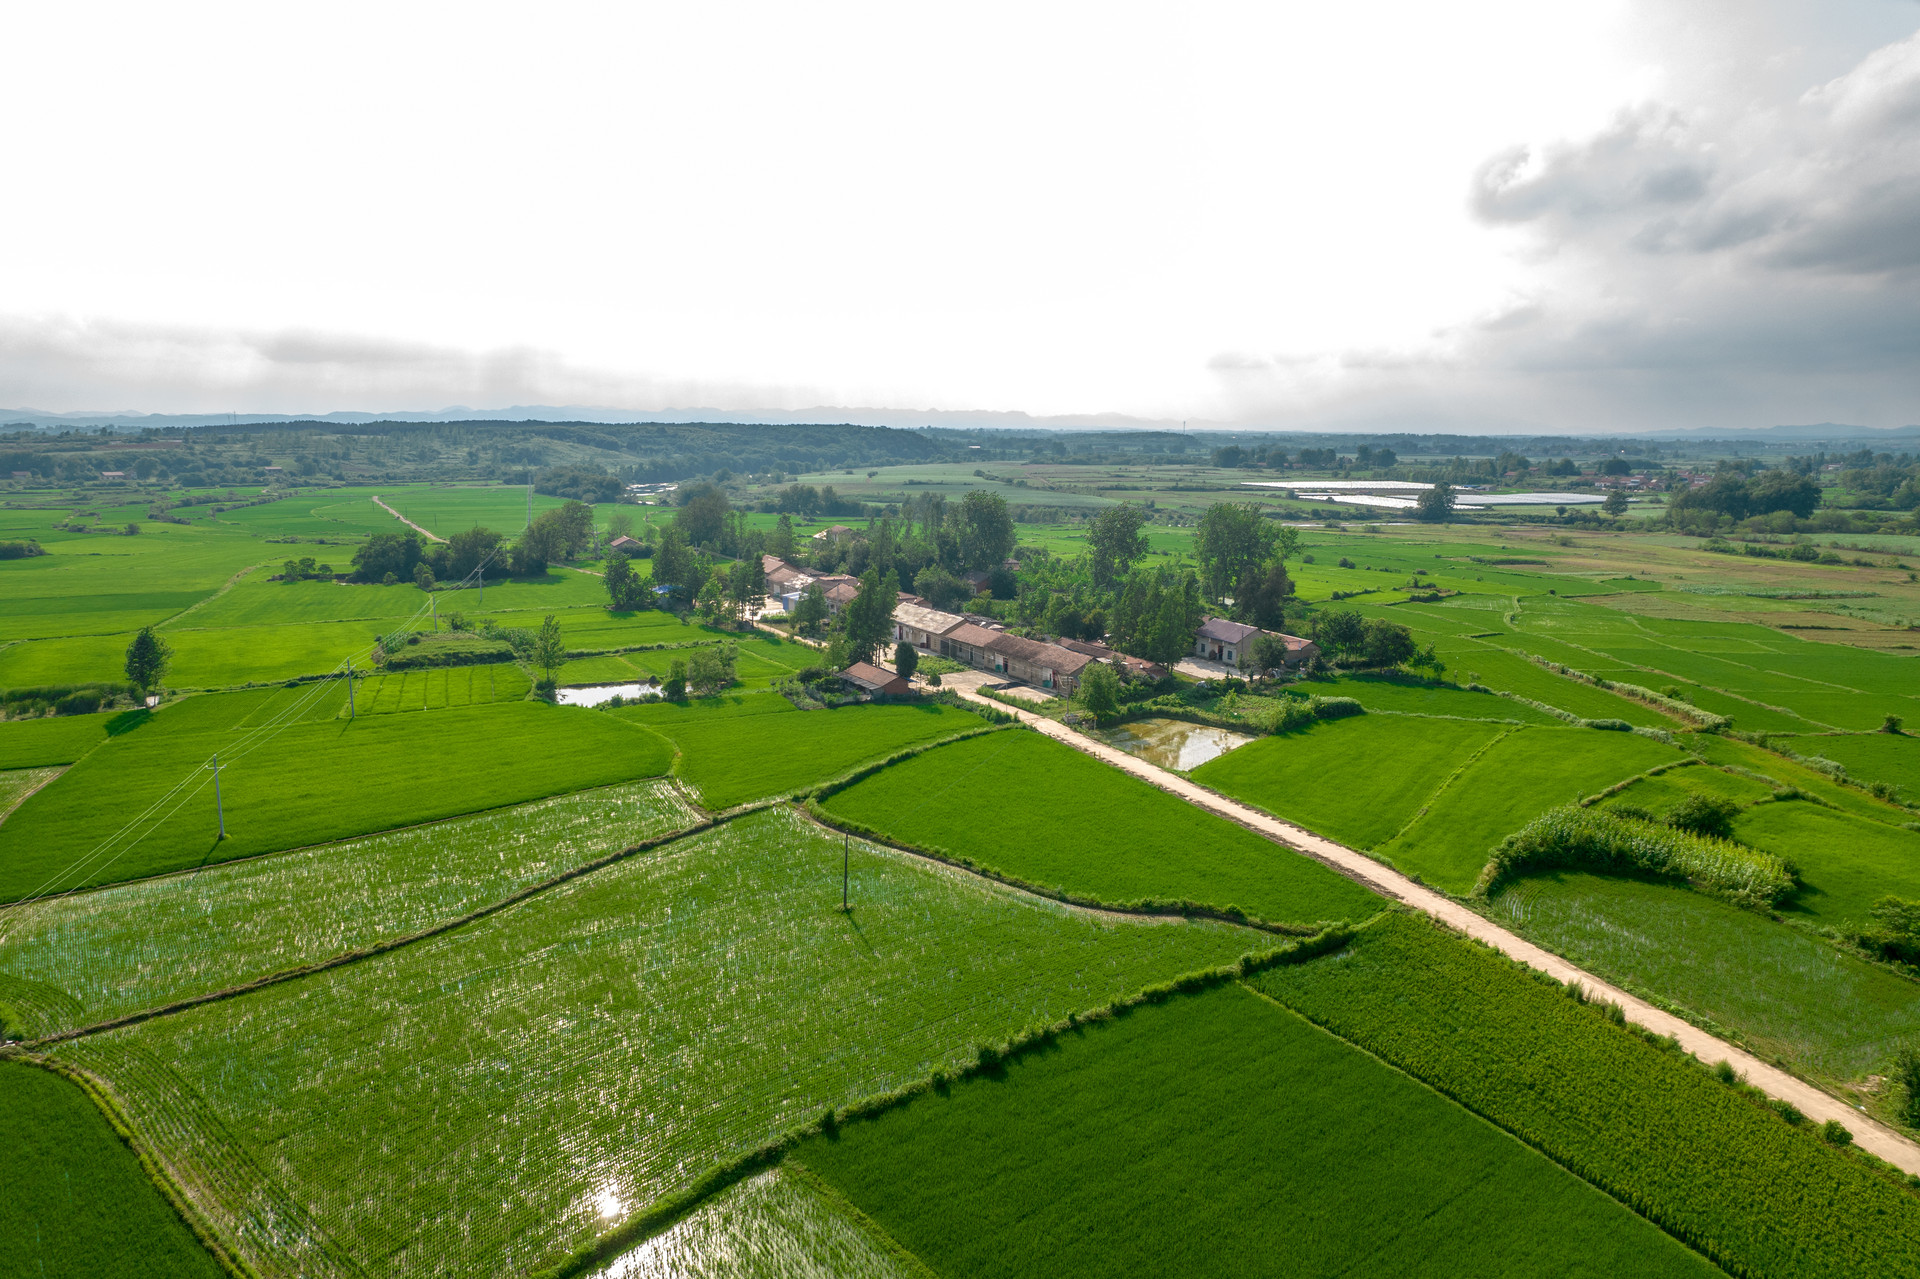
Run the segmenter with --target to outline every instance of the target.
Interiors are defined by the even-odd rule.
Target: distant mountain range
[[[149,414],[130,411],[94,412],[52,412],[30,409],[0,409],[0,430],[25,427],[42,430],[100,427],[129,430],[298,422],[361,424],[380,421],[414,423],[472,421],[611,423],[842,424],[904,428],[1046,432],[1190,430],[1197,433],[1266,434],[1257,424],[1142,419],[1115,414],[1035,416],[1023,412],[877,409],[820,406],[803,410],[733,411],[715,408],[685,408],[641,412],[597,407],[535,405],[479,410],[457,406],[436,411],[336,412],[321,414],[234,413],[196,414]],[[1880,428],[1831,423],[1744,428],[1682,429],[1578,433],[1584,437],[1630,440],[1864,443],[1883,449],[1920,447],[1920,425]],[[1291,427],[1271,432],[1291,436],[1318,434],[1386,439],[1401,435],[1428,435],[1432,432],[1329,428],[1323,431]],[[1546,435],[1539,432],[1489,432],[1498,435]]]

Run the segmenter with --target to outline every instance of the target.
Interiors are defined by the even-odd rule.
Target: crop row
[[[1690,1060],[1620,1028],[1504,958],[1403,914],[1368,927],[1350,950],[1335,960],[1270,971],[1254,979],[1261,990],[1473,1109],[1647,1216],[1736,1275],[1851,1276],[1920,1271],[1920,1200],[1718,1081]]]

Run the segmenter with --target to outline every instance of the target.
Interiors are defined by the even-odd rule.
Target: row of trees
[[[534,576],[545,572],[549,564],[580,556],[594,541],[593,509],[572,499],[560,507],[541,513],[512,543],[498,533],[480,526],[452,535],[447,541],[429,543],[414,529],[374,534],[353,554],[354,581],[389,584],[409,582],[429,589],[438,582],[463,581],[484,567],[483,577]]]

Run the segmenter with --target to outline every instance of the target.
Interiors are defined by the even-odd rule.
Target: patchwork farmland
[[[535,491],[488,482],[277,482],[242,492],[14,484],[0,518],[0,599],[0,1115],[10,1174],[0,1208],[0,1273],[272,1276],[1674,1275],[1831,1276],[1920,1274],[1920,802],[1915,650],[1902,647],[1911,550],[1812,559],[1740,553],[1663,521],[1499,512],[1446,523],[1365,524],[1206,466],[1034,462],[691,477],[673,501],[558,469]]]

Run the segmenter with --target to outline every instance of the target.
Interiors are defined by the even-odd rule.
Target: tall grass
[[[1474,895],[1484,897],[1506,881],[1529,872],[1564,868],[1603,872],[1644,874],[1685,882],[1733,902],[1756,909],[1771,909],[1788,900],[1798,886],[1784,858],[1733,842],[1594,808],[1568,806],[1549,810],[1496,846],[1474,887]]]

